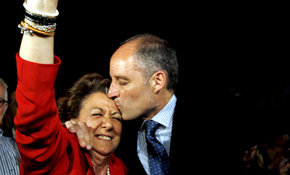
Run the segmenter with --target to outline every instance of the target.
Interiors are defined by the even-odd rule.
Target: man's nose
[[[118,97],[119,93],[118,94],[118,90],[113,83],[112,85],[111,83],[108,93],[108,97],[113,99],[117,97]]]

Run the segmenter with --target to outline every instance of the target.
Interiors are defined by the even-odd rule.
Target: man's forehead
[[[135,56],[136,44],[135,44],[131,42],[129,43],[127,43],[119,48],[112,56],[110,62],[110,73],[111,77],[120,78],[118,79],[123,78],[123,79],[130,74],[134,73],[135,71],[139,71],[138,67],[136,64],[136,59],[134,58]]]
[[[136,52],[137,47],[137,43],[133,41],[128,43],[127,43],[119,47],[112,56],[111,60],[118,59],[116,60],[123,59],[127,59],[133,56]]]
[[[134,62],[136,62],[134,58],[134,56],[129,56],[125,57],[113,57],[115,58],[111,59],[110,64],[110,73],[111,71],[118,72],[127,72],[131,70],[136,68],[136,63]]]

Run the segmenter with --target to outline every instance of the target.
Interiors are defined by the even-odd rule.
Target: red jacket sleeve
[[[17,53],[16,57],[17,63],[17,77],[18,79],[16,93],[16,97],[18,105],[17,114],[14,121],[16,128],[16,142],[21,154],[21,163],[20,172],[27,174],[47,174],[53,167],[61,165],[56,165],[61,159],[61,158],[65,152],[67,141],[62,137],[63,129],[58,115],[58,111],[54,96],[55,95],[54,88],[54,84],[59,66],[61,62],[59,58],[55,56],[55,64],[38,64],[21,59]],[[61,162],[62,166],[68,164],[68,162]]]

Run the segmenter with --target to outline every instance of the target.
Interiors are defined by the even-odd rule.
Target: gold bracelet
[[[42,35],[49,36],[54,36],[55,34],[54,30],[50,31],[51,32],[45,31],[43,31],[35,28],[31,26],[23,21],[22,20],[19,26],[19,29],[20,27],[22,32],[25,31],[29,30]]]

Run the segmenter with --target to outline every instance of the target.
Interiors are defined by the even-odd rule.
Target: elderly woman
[[[119,144],[122,128],[121,114],[115,106],[113,100],[109,99],[106,94],[108,87],[109,81],[96,74],[88,74],[81,78],[69,91],[66,102],[61,110],[61,117],[72,118],[81,121],[90,128],[91,135],[94,139],[89,152],[85,149],[81,148],[75,135],[70,133],[61,123],[56,103],[54,97],[54,83],[60,63],[60,59],[53,54],[53,36],[55,29],[55,17],[59,13],[56,9],[57,5],[57,0],[27,0],[24,4],[26,11],[25,20],[21,22],[20,27],[24,33],[19,54],[16,55],[17,63],[17,73],[18,81],[16,93],[16,97],[18,105],[17,114],[15,118],[16,134],[16,142],[21,154],[20,174],[74,174],[81,175],[85,174],[89,175],[96,174],[126,174],[127,169],[121,160],[114,156],[113,152]]]

